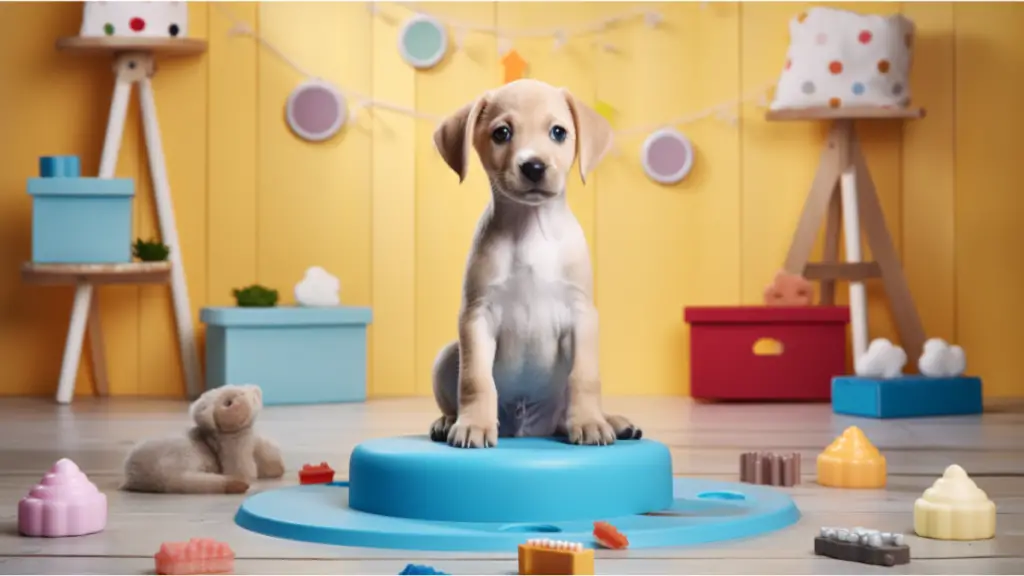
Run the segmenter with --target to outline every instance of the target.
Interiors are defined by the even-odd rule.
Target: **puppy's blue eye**
[[[502,126],[497,128],[492,132],[491,137],[494,142],[499,144],[506,143],[510,141],[512,137],[512,133],[510,128],[506,126]]]
[[[565,128],[561,126],[557,125],[551,128],[549,134],[552,140],[559,143],[564,142],[567,137],[567,132]]]

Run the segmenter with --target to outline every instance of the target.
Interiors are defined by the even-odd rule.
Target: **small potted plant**
[[[362,401],[366,398],[367,350],[367,328],[373,318],[369,308],[341,305],[338,295],[340,283],[321,268],[311,268],[295,288],[296,305],[279,305],[279,290],[258,283],[232,290],[236,306],[210,307],[201,309],[200,318],[206,325],[207,386],[211,388],[231,383],[252,383],[261,386],[265,405],[328,403]]]
[[[277,290],[265,287],[258,284],[254,284],[247,287],[239,289],[234,289],[233,292],[238,307],[266,308],[276,306],[279,295]]]
[[[134,257],[143,262],[159,262],[167,260],[170,252],[170,248],[158,240],[152,239],[147,242],[138,237],[132,248],[132,252]]]

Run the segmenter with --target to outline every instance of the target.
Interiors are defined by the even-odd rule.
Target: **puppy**
[[[196,425],[185,436],[144,441],[134,448],[125,461],[125,481],[120,489],[139,492],[207,494],[226,493],[245,493],[254,479],[279,478],[284,474],[283,461],[278,446],[254,433],[253,425],[262,405],[262,390],[256,385],[228,385],[206,391],[190,406],[190,414]]]
[[[435,146],[449,167],[464,181],[473,147],[489,178],[492,198],[477,225],[466,268],[458,323],[459,339],[445,346],[436,358],[433,374],[434,394],[442,415],[431,427],[431,439],[459,447],[489,447],[497,445],[498,437],[565,436],[574,444],[601,445],[641,437],[642,431],[624,417],[603,414],[598,356],[598,319],[593,300],[592,269],[584,232],[566,202],[566,180],[576,158],[583,181],[612,146],[612,130],[605,119],[565,91],[535,80],[518,80],[484,94],[443,121],[434,134]]]

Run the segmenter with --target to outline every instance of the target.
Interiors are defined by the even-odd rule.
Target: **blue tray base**
[[[348,507],[348,482],[298,486],[262,492],[246,499],[235,516],[236,523],[243,528],[269,536],[293,540],[347,546],[395,549],[470,552],[510,551],[530,538],[544,537],[580,542],[591,548],[598,547],[592,536],[593,520],[609,521],[627,536],[632,549],[692,545],[754,536],[782,529],[798,521],[800,514],[791,498],[782,491],[768,487],[726,482],[677,478],[674,482],[674,501],[668,509],[646,514],[538,524],[522,523],[448,522],[397,518],[359,512]]]
[[[834,413],[883,419],[896,418],[981,414],[983,410],[982,382],[980,378],[965,376],[946,378],[932,378],[914,375],[890,379],[880,379],[851,376],[835,377],[832,382],[832,404]]]

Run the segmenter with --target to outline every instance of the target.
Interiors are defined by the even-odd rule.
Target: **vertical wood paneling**
[[[431,367],[440,348],[457,336],[457,316],[466,259],[477,220],[490,198],[488,181],[477,159],[472,159],[466,180],[460,185],[456,174],[451,171],[436,152],[432,137],[434,126],[422,122],[417,124],[415,156],[417,194],[416,209],[416,232],[415,373],[417,394],[431,395]],[[463,49],[452,53],[437,67],[416,74],[416,109],[429,114],[447,115],[499,83],[501,70],[498,63],[496,41],[493,35],[471,33],[467,35]],[[484,26],[495,26],[495,5],[491,3],[458,3],[442,4],[426,3],[421,6],[429,12]]]
[[[415,394],[417,385],[416,360],[416,220],[417,188],[415,146],[418,127],[429,127],[428,123],[394,112],[381,109],[372,112],[368,119],[364,113],[359,125],[372,129],[372,251],[372,298],[374,318],[370,331],[370,393],[377,396],[398,396]],[[404,62],[396,48],[396,39],[403,21],[411,14],[405,9],[388,7],[373,19],[372,56],[372,89],[374,98],[409,108],[416,108],[416,71]]]
[[[257,128],[259,123],[257,81],[258,61],[269,57],[252,38],[228,35],[233,26],[232,17],[258,30],[258,3],[252,2],[211,5],[208,65],[209,110],[207,135],[208,145],[207,243],[206,250],[207,272],[207,292],[203,300],[207,306],[234,305],[232,290],[255,282],[257,278]]]
[[[475,223],[489,199],[486,178],[475,158],[462,186],[433,149],[433,123],[351,103],[356,117],[335,139],[314,145],[294,137],[283,120],[286,97],[304,78],[251,38],[230,36],[225,10],[262,32],[300,65],[347,90],[435,115],[445,115],[503,81],[494,35],[472,33],[456,48],[433,70],[415,71],[403,62],[394,46],[409,11],[388,3],[372,16],[363,3],[228,3],[190,5],[192,35],[210,39],[209,53],[199,58],[162,60],[154,83],[192,307],[232,304],[231,289],[256,282],[278,288],[285,304],[293,302],[292,288],[308,266],[322,265],[341,279],[343,303],[373,306],[375,319],[370,335],[371,395],[430,395],[430,367],[439,348],[454,337],[465,261]],[[1020,197],[1024,84],[1013,72],[1024,62],[1024,9],[1017,4],[889,3],[834,4],[870,14],[903,11],[918,27],[912,85],[915,103],[928,109],[927,119],[911,122],[862,122],[858,127],[887,219],[928,334],[958,341],[967,351],[971,371],[985,378],[987,396],[1024,394],[1010,359],[1024,339],[1024,269],[1014,264],[1012,247],[1022,244],[1024,214]],[[679,127],[697,147],[695,169],[683,183],[666,188],[644,177],[638,155],[646,132],[623,136],[586,187],[571,176],[568,197],[590,241],[595,267],[604,387],[607,394],[679,394],[688,392],[688,331],[679,316],[684,305],[754,303],[781,265],[809,188],[827,126],[821,122],[766,123],[761,108],[746,105],[737,128],[715,118]],[[0,42],[12,47],[0,62],[0,77],[19,90],[0,90],[0,124],[11,137],[0,142],[0,359],[7,373],[0,394],[53,394],[69,318],[72,289],[22,286],[17,267],[30,256],[31,202],[24,189],[42,154],[79,154],[86,176],[96,172],[113,83],[108,60],[57,53],[53,38],[78,32],[81,4],[11,3],[2,7]],[[555,48],[551,38],[519,39],[513,45],[530,64],[526,75],[567,87],[590,106],[601,100],[616,108],[616,129],[654,123],[728,100],[775,80],[786,54],[788,20],[810,3],[662,3],[663,24],[650,30],[640,18]],[[164,287],[104,287],[99,290],[113,395],[181,395],[183,384],[169,290]],[[419,4],[424,11],[467,22],[519,29],[578,25],[636,8],[632,3],[480,3]],[[117,175],[136,179],[134,236],[159,234],[135,92],[130,107]],[[882,285],[869,283],[870,337],[895,337]],[[77,391],[91,394],[88,354],[83,355]],[[837,298],[847,301],[847,286],[840,284]]]
[[[611,158],[600,173],[597,202],[597,265],[598,305],[601,312],[602,376],[605,390],[612,394],[680,394],[688,391],[687,331],[681,319],[683,305],[737,300],[739,293],[739,128],[712,119],[680,128],[696,142],[696,162],[690,175],[677,186],[661,186],[643,176],[638,152],[647,132],[621,141],[622,156]],[[739,89],[739,29],[738,4],[717,4],[705,10],[697,3],[660,4],[666,19],[656,30],[647,29],[641,20],[616,28],[606,38],[617,50],[600,54],[598,97],[621,111],[621,123],[626,126],[646,125],[738,97]],[[715,55],[714,64],[694,55],[703,53]],[[628,5],[607,5],[607,10],[626,11]]]
[[[293,288],[309,266],[321,266],[341,280],[343,304],[369,305],[370,301],[370,138],[367,129],[348,124],[332,141],[311,144],[293,135],[283,119],[285,102],[293,89],[305,78],[265,50],[259,60],[259,128],[258,225],[258,282],[279,290],[281,303],[294,303]],[[371,60],[365,57],[371,36],[370,15],[362,3],[263,3],[259,5],[261,33],[312,74],[357,93],[369,94]]]
[[[1024,204],[1020,188],[1024,179],[1024,142],[1021,138],[1021,128],[1024,124],[1024,79],[1019,72],[1024,68],[1024,5],[1015,3],[955,4],[956,46],[956,203],[956,302],[957,337],[967,354],[970,372],[984,376],[986,393],[993,396],[1021,395],[1023,388],[1016,363],[1024,337],[1024,268],[1018,253],[1024,242]]]
[[[207,129],[208,57],[169,60],[160,63],[159,73],[152,79],[173,206],[198,347],[203,350],[205,330],[198,320],[198,311],[206,297],[207,245]],[[140,384],[139,393],[148,396],[181,396],[186,392],[170,286],[146,286],[140,288]],[[160,238],[160,232],[151,177],[147,168],[145,172],[146,193],[139,197],[139,213],[141,220],[138,235],[143,238]],[[192,37],[207,38],[209,4],[194,3],[189,6],[189,32]],[[140,148],[142,161],[149,167],[144,138]]]
[[[745,107],[741,140],[741,270],[742,282],[740,298],[744,305],[763,303],[763,290],[782,266],[815,172],[827,126],[810,122],[765,122],[763,109]],[[776,80],[784,65],[788,44],[788,21],[811,5],[804,3],[743,3],[741,7],[741,49],[742,89],[744,93]],[[812,257],[817,260],[821,253],[819,241]]]
[[[903,4],[903,13],[914,21],[917,29],[911,83],[914,102],[927,110],[927,118],[907,123],[904,129],[902,159],[903,178],[902,197],[903,267],[927,335],[955,341],[954,283],[955,279],[954,193],[956,172],[955,135],[955,81],[954,56],[955,52],[954,9],[951,3],[911,2]]]

